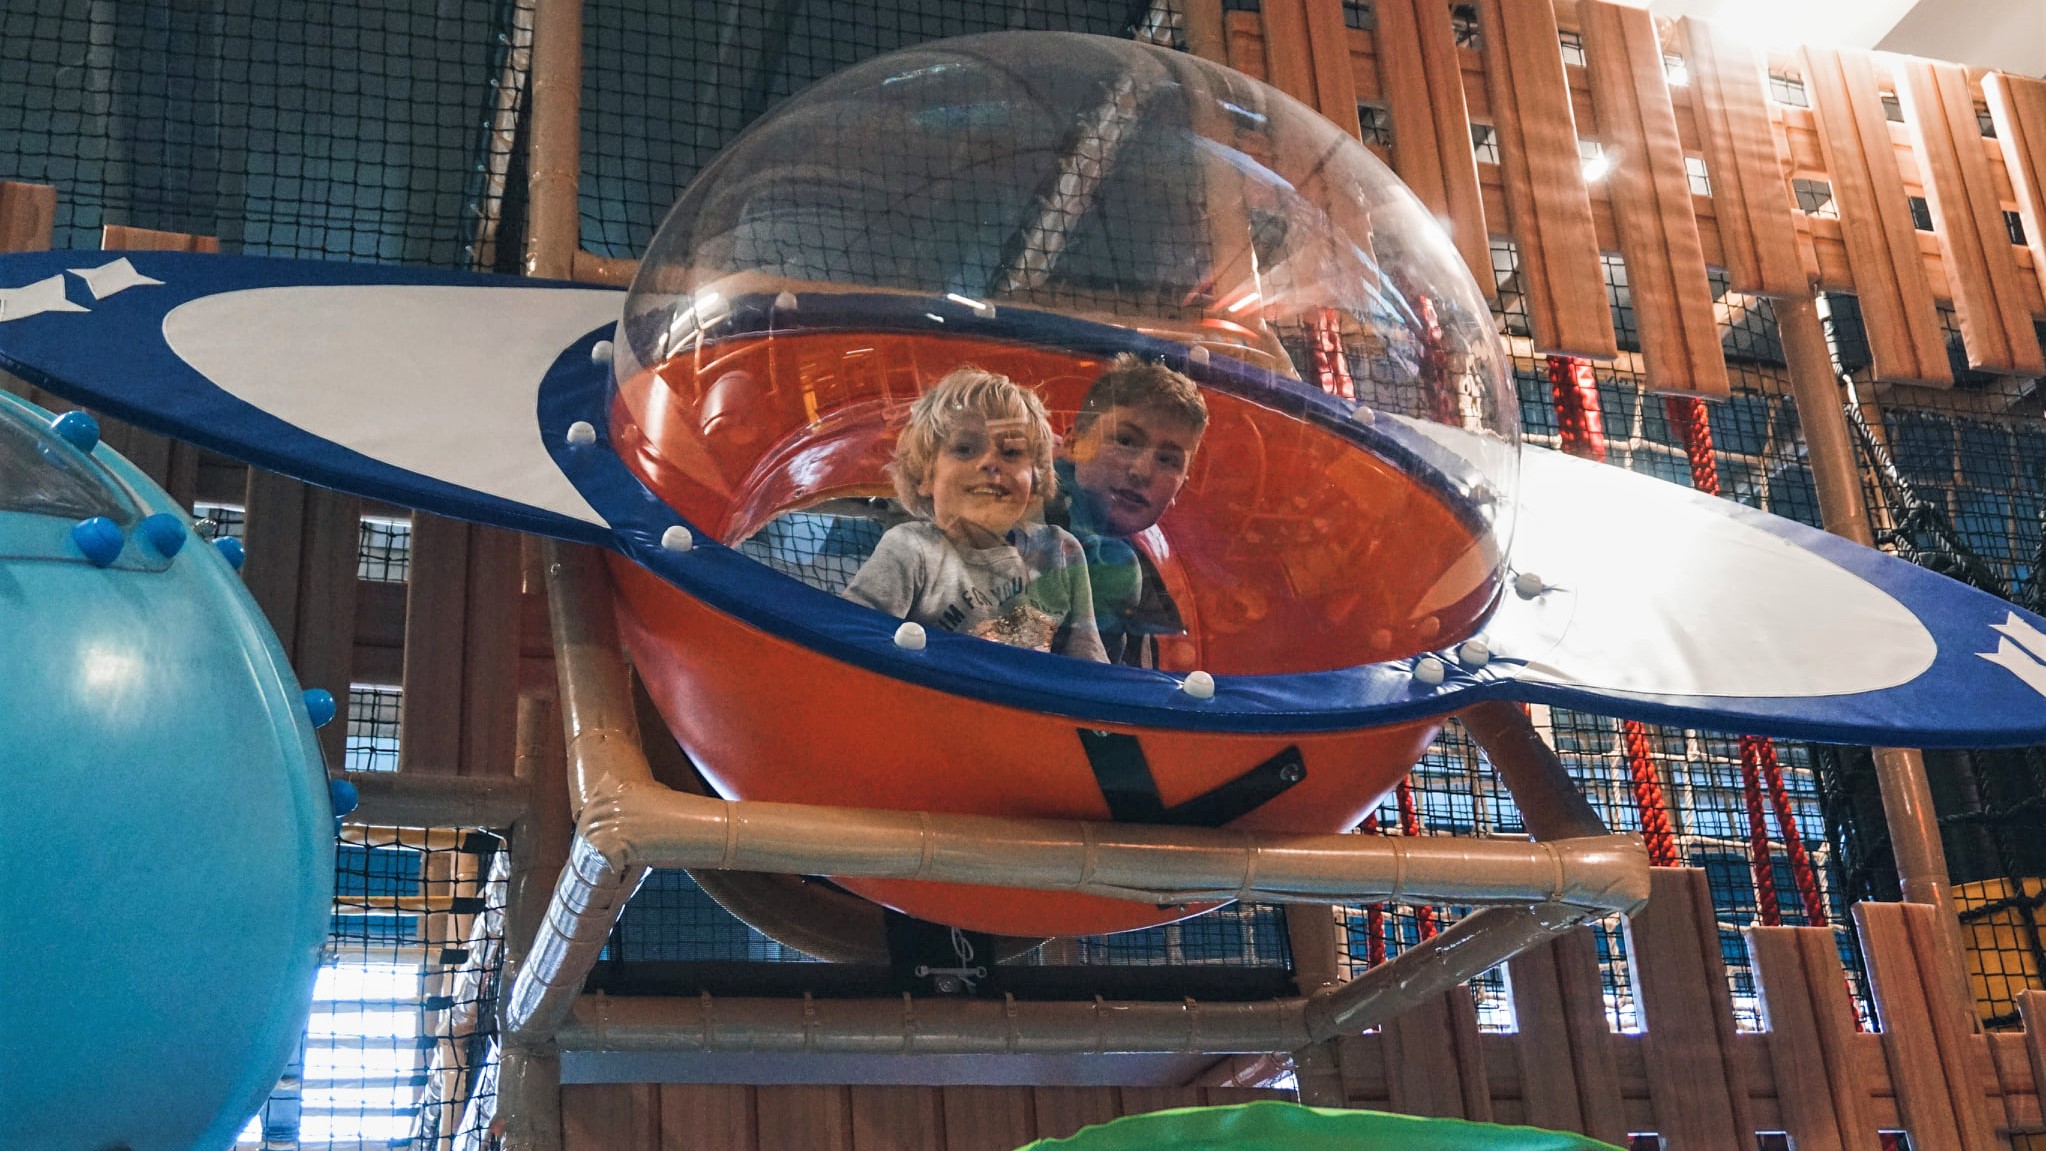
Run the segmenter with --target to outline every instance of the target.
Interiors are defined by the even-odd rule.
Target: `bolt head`
[[[570,425],[566,432],[566,440],[570,445],[579,446],[585,446],[595,443],[597,439],[597,431],[589,421],[583,420],[577,420]]]
[[[923,626],[912,621],[905,621],[896,630],[893,638],[896,646],[909,651],[920,651],[925,649],[927,641],[926,631]]]
[[[1458,662],[1468,668],[1476,669],[1486,666],[1490,661],[1492,653],[1487,642],[1482,637],[1473,637],[1459,646],[1456,653]]]
[[[1546,584],[1538,574],[1531,572],[1520,572],[1514,578],[1513,585],[1515,593],[1523,599],[1529,599],[1541,595],[1546,589]]]
[[[1215,693],[1215,683],[1213,677],[1205,671],[1196,670],[1188,674],[1180,686],[1180,690],[1191,698],[1198,700],[1212,699]]]
[[[693,549],[695,540],[692,533],[688,528],[681,525],[671,525],[663,533],[660,539],[660,546],[666,551],[674,553],[685,553]]]
[[[615,351],[613,342],[609,340],[599,340],[593,346],[590,353],[592,362],[598,364],[610,364],[614,357]]]
[[[1427,686],[1437,686],[1444,682],[1446,675],[1446,666],[1442,660],[1432,655],[1422,657],[1415,662],[1412,674],[1416,681]]]

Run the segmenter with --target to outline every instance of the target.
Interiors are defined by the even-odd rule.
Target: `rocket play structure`
[[[1023,943],[1170,923],[1235,899],[1321,903],[1392,899],[1485,907],[1359,981],[1231,1021],[1233,1050],[1274,1050],[1366,1026],[1592,916],[1637,909],[1649,890],[1640,838],[1603,828],[1515,705],[1533,703],[1758,735],[1919,748],[2046,743],[2046,620],[1913,565],[1736,503],[1521,444],[1520,407],[1490,310],[1442,227],[1366,148],[1300,103],[1246,76],[1164,48],[1087,36],[1014,33],[940,42],[880,57],[822,82],[759,121],[689,188],[650,243],[630,291],[459,273],[196,255],[62,252],[0,258],[0,367],[80,404],[320,485],[547,537],[579,822],[549,916],[510,993],[511,1032],[542,1036],[562,1024],[613,919],[649,867],[684,868],[749,893],[816,955],[863,954],[882,908]],[[9,743],[41,749],[4,774],[0,858],[26,870],[23,844],[49,839],[75,861],[132,854],[178,882],[140,902],[189,925],[191,955],[108,944],[163,987],[107,1007],[100,1044],[37,1058],[47,1116],[87,1147],[125,1138],[135,1114],[217,1143],[303,1023],[303,1004],[231,1023],[248,1045],[219,1066],[178,1067],[176,1099],[109,1099],[84,1060],[183,1049],[193,1031],[231,1025],[163,1010],[221,987],[304,994],[316,954],[330,816],[294,680],[225,563],[132,468],[26,404],[0,405],[0,565],[8,632],[28,640],[0,671],[8,695],[64,683],[59,707],[5,713]],[[1210,415],[1176,501],[1127,540],[1176,611],[1151,668],[1095,663],[908,624],[839,595],[886,529],[904,520],[886,472],[912,403],[956,367],[995,371],[1034,393],[1069,443],[1092,382],[1125,353],[1192,379]],[[1465,716],[1528,818],[1528,842],[1396,840],[1347,835],[1404,776],[1453,712]],[[9,933],[20,939],[143,920],[133,887],[83,875],[61,901],[7,883]],[[706,785],[695,795],[654,782],[632,721],[626,662]],[[0,988],[46,985],[55,953],[8,944]],[[209,838],[249,857],[178,855],[171,845],[233,811]],[[222,894],[210,868],[283,887],[279,892]],[[1583,508],[1653,537],[1621,549]]]

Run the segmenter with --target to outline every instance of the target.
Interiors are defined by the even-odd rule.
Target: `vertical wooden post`
[[[578,201],[580,151],[579,118],[582,71],[582,0],[537,0],[532,53],[532,111],[528,160],[528,232],[523,270],[528,276],[570,279],[581,240]]]

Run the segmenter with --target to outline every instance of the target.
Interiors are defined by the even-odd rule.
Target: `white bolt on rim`
[[[684,553],[692,550],[694,543],[693,533],[687,528],[681,525],[672,525],[665,530],[660,539],[660,545],[664,550],[675,553]]]
[[[576,446],[585,446],[595,443],[597,439],[597,433],[593,424],[585,420],[577,420],[568,427],[566,434],[566,439],[569,444]]]
[[[1197,670],[1188,674],[1180,686],[1180,690],[1191,698],[1198,700],[1212,699],[1215,693],[1215,683],[1213,677],[1205,671]]]
[[[913,621],[905,621],[896,629],[893,639],[896,646],[908,651],[920,651],[925,648],[927,640],[926,632],[923,626]]]

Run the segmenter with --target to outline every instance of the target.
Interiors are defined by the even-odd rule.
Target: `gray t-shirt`
[[[1041,524],[1020,526],[1009,533],[1008,543],[985,549],[960,548],[930,521],[915,521],[891,527],[842,593],[845,598],[901,619],[1010,645],[1103,662],[1107,659],[1097,628],[1085,557],[1077,540],[1063,529]]]

